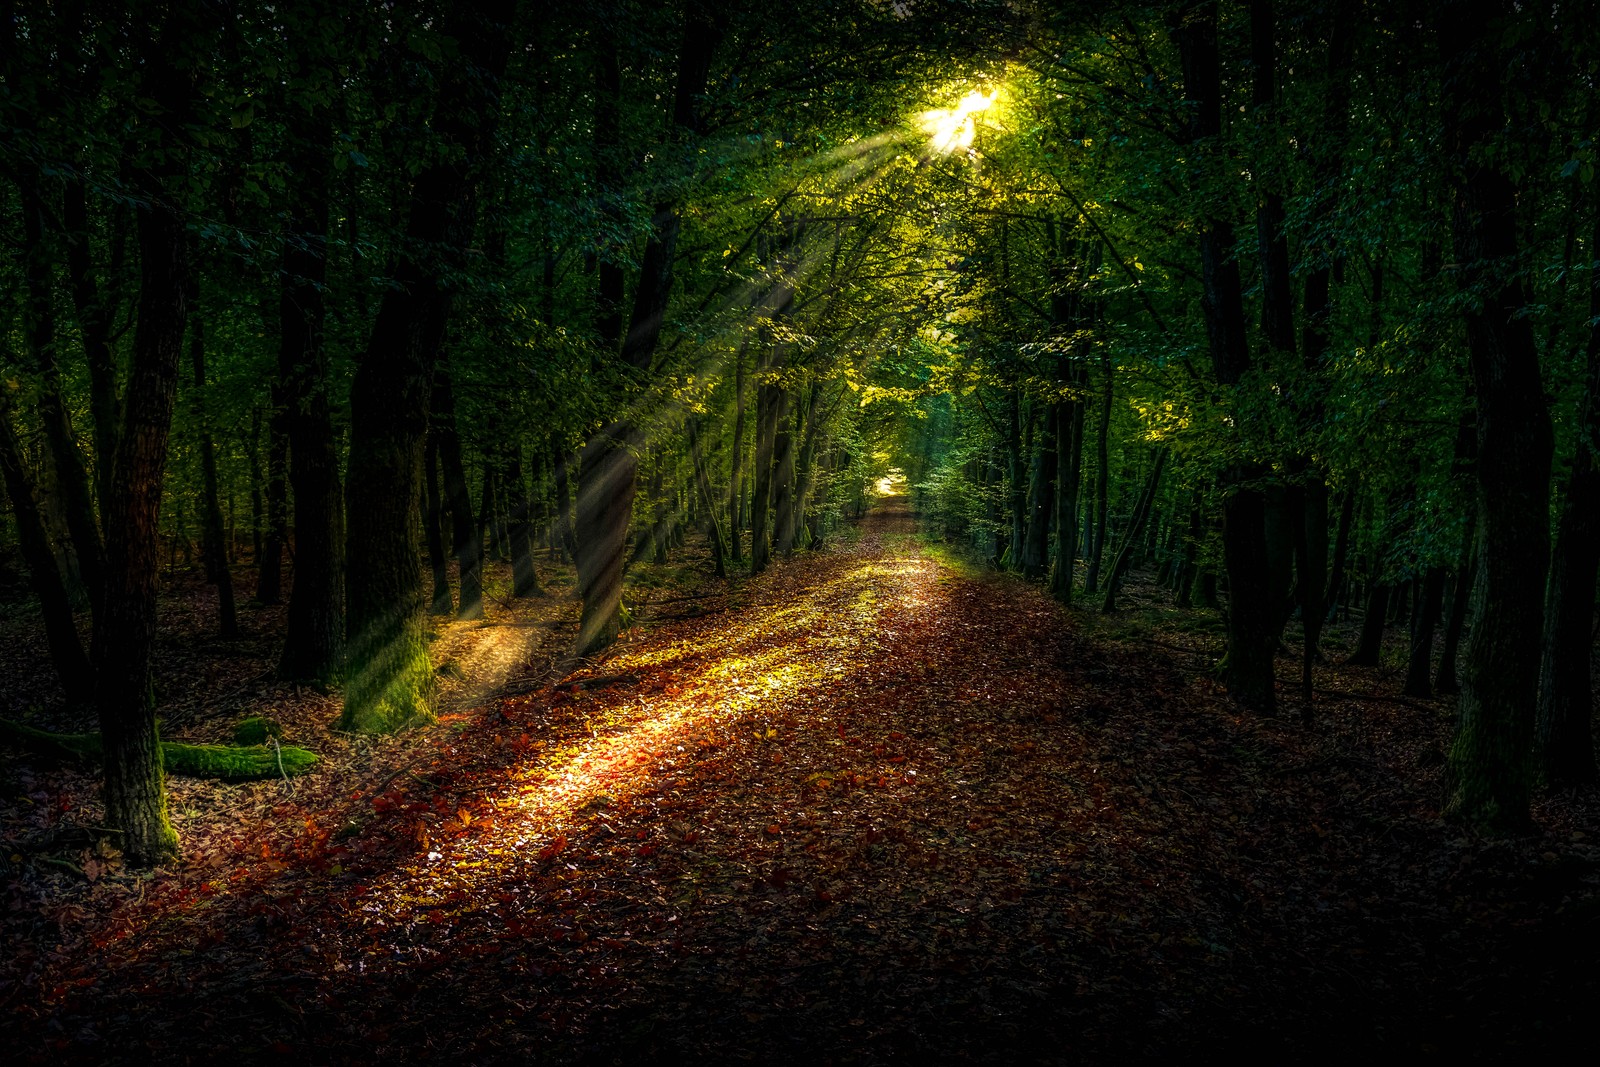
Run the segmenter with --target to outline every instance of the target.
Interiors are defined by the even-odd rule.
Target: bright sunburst
[[[932,147],[935,151],[947,154],[970,148],[974,140],[976,131],[974,115],[989,108],[994,102],[996,93],[985,94],[977,89],[965,94],[954,110],[936,109],[922,113],[921,119],[924,130],[930,134]]]

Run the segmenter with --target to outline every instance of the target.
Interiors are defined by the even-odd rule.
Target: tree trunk
[[[633,452],[641,443],[642,434],[629,415],[605,427],[584,446],[577,527],[579,589],[583,599],[576,655],[590,656],[612,642],[620,628],[621,586],[627,536],[636,486],[637,462]],[[621,339],[620,361],[637,373],[647,372],[653,362],[670,296],[677,239],[681,220],[673,204],[657,203],[640,265],[628,329]],[[703,133],[696,107],[705,93],[712,55],[724,30],[706,11],[696,9],[686,21],[680,46],[672,119],[673,126],[691,136]]]
[[[1441,611],[1445,576],[1442,568],[1429,566],[1424,577],[1412,623],[1408,672],[1402,691],[1407,696],[1427,698],[1432,696],[1431,675],[1431,657],[1434,638]]]
[[[1269,714],[1275,707],[1273,660],[1278,633],[1266,561],[1265,502],[1258,483],[1265,470],[1258,464],[1246,461],[1233,463],[1222,475],[1224,560],[1229,582],[1228,647],[1224,676],[1229,696],[1255,710]],[[1233,255],[1234,233],[1230,222],[1211,216],[1201,222],[1199,237],[1203,308],[1215,377],[1220,385],[1237,388],[1251,364],[1238,265]],[[1174,33],[1179,47],[1186,103],[1190,104],[1186,140],[1197,147],[1212,143],[1221,133],[1221,76],[1217,31],[1218,7],[1216,0],[1189,0]]]
[[[1538,699],[1543,590],[1550,554],[1549,497],[1552,433],[1530,321],[1523,313],[1529,302],[1522,275],[1509,269],[1518,257],[1517,186],[1484,158],[1506,127],[1501,90],[1503,26],[1457,4],[1439,20],[1445,55],[1454,57],[1456,93],[1446,106],[1446,130],[1459,173],[1455,191],[1454,231],[1461,292],[1472,295],[1463,312],[1477,402],[1478,582],[1456,729],[1449,752],[1447,818],[1492,832],[1520,832],[1528,826],[1533,772],[1534,713]],[[1505,18],[1514,18],[1508,5],[1499,5]]]
[[[735,355],[735,414],[732,449],[730,459],[728,511],[729,515],[729,546],[732,563],[736,565],[743,565],[742,534],[743,469],[746,401],[745,345],[741,344]]]
[[[1374,558],[1369,578],[1366,604],[1357,649],[1346,661],[1347,665],[1376,667],[1380,663],[1383,634],[1387,624],[1388,606],[1393,589],[1378,579],[1377,551],[1374,549]]]
[[[190,412],[196,424],[202,469],[202,532],[203,556],[208,580],[217,587],[220,636],[231,639],[239,635],[231,576],[228,566],[223,518],[218,498],[218,477],[214,445],[204,404],[205,376],[203,322],[195,316],[190,331],[190,354],[194,389]]]
[[[92,659],[96,666],[96,702],[103,743],[106,823],[121,832],[118,841],[130,863],[146,867],[178,855],[178,839],[168,819],[151,668],[156,627],[159,509],[188,308],[189,275],[188,240],[184,218],[164,194],[162,183],[182,167],[180,151],[172,150],[147,179],[149,200],[137,219],[141,277],[137,322],[109,508],[104,518],[107,533],[102,610],[94,630]],[[181,43],[177,15],[148,57],[146,93],[164,111],[164,129],[179,130],[189,113],[193,86],[172,60]]]
[[[332,134],[331,121],[324,111],[307,116],[291,108],[285,148],[291,177],[280,275],[278,375],[281,388],[283,432],[289,446],[288,475],[294,498],[294,575],[289,600],[285,641],[276,670],[281,679],[329,685],[342,674],[346,634],[343,501],[339,475],[340,464],[329,395],[329,366],[324,337]]]
[[[786,556],[791,555],[794,548],[796,515],[795,484],[795,456],[793,418],[795,407],[791,392],[780,387],[773,453],[773,524],[774,552]]]
[[[572,523],[572,508],[569,483],[569,473],[571,464],[576,457],[563,446],[556,445],[553,454],[555,507],[556,511],[554,538],[566,560],[576,559],[576,548]]]
[[[0,469],[15,515],[20,552],[28,569],[31,586],[40,604],[50,655],[67,697],[71,701],[88,700],[93,694],[93,673],[76,628],[69,598],[40,515],[32,483],[23,462],[21,448],[10,417],[11,402],[7,386],[0,382]]]
[[[436,616],[453,615],[454,607],[449,581],[447,559],[442,531],[443,509],[439,486],[438,465],[438,438],[434,429],[429,429],[425,442],[424,477],[424,507],[423,512],[424,532],[433,584],[433,590],[430,614]]]
[[[430,433],[436,438],[443,482],[444,501],[450,514],[451,546],[458,565],[460,595],[458,617],[464,619],[480,619],[483,613],[482,592],[482,523],[475,517],[461,448],[451,375],[442,359],[436,368],[431,399]],[[486,470],[485,493],[481,500],[483,509],[490,507],[488,474]]]
[[[82,181],[68,181],[63,188],[63,221],[67,245],[66,261],[90,380],[90,407],[93,425],[96,497],[102,516],[108,506],[113,475],[119,405],[115,356],[112,339],[113,299],[103,292],[96,278],[90,252],[90,224],[85,190]],[[119,250],[124,245],[123,228],[114,221],[113,248]]]
[[[1593,712],[1591,662],[1596,581],[1600,573],[1600,466],[1596,462],[1596,450],[1600,448],[1600,272],[1591,271],[1590,304],[1591,327],[1587,346],[1585,387],[1577,424],[1577,439],[1566,493],[1559,518],[1548,584],[1536,738],[1540,776],[1548,787],[1561,788],[1589,785],[1600,779],[1594,756],[1592,725]],[[1596,205],[1595,238],[1600,240],[1600,205]]]
[[[1137,503],[1122,545],[1115,557],[1106,579],[1104,596],[1101,608],[1102,613],[1109,614],[1116,610],[1116,599],[1122,580],[1132,561],[1132,554],[1150,517],[1162,474],[1168,457],[1168,448],[1160,447],[1155,450],[1150,471],[1145,486]]]
[[[724,544],[718,518],[718,510],[702,453],[700,441],[698,419],[691,416],[688,422],[688,434],[694,478],[706,516],[716,577],[725,578],[727,574],[724,562]]]
[[[1057,405],[1055,409],[1057,420],[1057,481],[1055,533],[1055,564],[1050,583],[1051,593],[1059,603],[1071,604],[1074,591],[1075,568],[1078,555],[1078,514],[1081,489],[1081,458],[1084,424],[1084,402],[1075,392],[1072,397]]]
[[[514,597],[530,597],[543,595],[533,557],[533,526],[531,522],[531,503],[524,481],[522,444],[519,439],[501,444],[504,459],[503,482],[506,490],[509,519],[507,533],[510,541]]]
[[[1447,615],[1443,646],[1434,684],[1435,693],[1442,696],[1459,694],[1459,681],[1457,663],[1460,641],[1463,634],[1475,582],[1476,558],[1473,524],[1469,524],[1468,531],[1453,581],[1450,607]]]
[[[1020,570],[1023,559],[1028,510],[1027,459],[1024,448],[1021,420],[1021,403],[1020,390],[1013,388],[1009,396],[1007,452],[1008,466],[1008,482],[1010,501],[1011,536],[1005,559],[1010,570]]]
[[[1095,494],[1092,539],[1085,581],[1085,594],[1091,596],[1097,593],[1106,538],[1109,513],[1109,439],[1110,421],[1114,398],[1114,380],[1109,352],[1102,354],[1102,389],[1100,399],[1096,453]]]
[[[1020,562],[1023,575],[1028,581],[1039,581],[1045,577],[1048,569],[1050,530],[1055,508],[1054,498],[1057,461],[1056,431],[1059,420],[1055,404],[1045,409],[1037,435],[1032,462],[1028,502],[1028,519],[1025,530],[1023,554]]]
[[[24,335],[40,379],[36,402],[50,456],[56,492],[85,584],[89,590],[91,602],[98,604],[103,568],[103,548],[95,520],[91,486],[76,439],[63,389],[56,351],[56,325],[52,296],[52,257],[44,220],[47,209],[36,181],[23,180],[19,181],[25,246],[24,265]]]
[[[277,604],[281,601],[282,559],[288,531],[288,489],[287,472],[289,445],[287,404],[281,384],[273,389],[273,411],[268,423],[268,437],[265,502],[266,519],[262,550],[257,560],[257,590],[255,598],[260,604]]]
[[[429,702],[434,682],[425,633],[418,541],[423,440],[427,429],[434,369],[451,310],[451,290],[446,282],[473,239],[479,161],[490,147],[498,114],[500,81],[509,53],[513,4],[506,0],[479,0],[452,9],[442,29],[460,44],[460,54],[439,71],[440,89],[431,127],[443,142],[456,150],[422,170],[412,183],[409,214],[392,285],[385,291],[366,351],[359,360],[351,391],[351,436],[347,490],[348,544],[347,551],[349,664],[341,729],[380,733],[434,718]]]
[[[778,387],[763,381],[757,389],[757,420],[754,459],[754,483],[750,517],[751,541],[751,574],[759,574],[769,565],[771,551],[769,526],[773,486],[773,459],[781,407],[781,392]],[[770,365],[770,351],[763,361],[765,371]]]

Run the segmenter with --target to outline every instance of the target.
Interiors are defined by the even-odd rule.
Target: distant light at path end
[[[976,130],[973,115],[989,108],[994,102],[995,94],[986,95],[980,91],[974,90],[965,95],[954,110],[937,109],[924,112],[921,117],[923,128],[930,134],[932,149],[942,153],[951,153],[969,148],[974,140]]]

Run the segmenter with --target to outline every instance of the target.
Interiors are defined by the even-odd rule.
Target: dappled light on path
[[[1472,874],[1439,831],[1431,801],[1334,726],[1313,736],[1285,723],[1239,715],[1209,678],[1081,636],[1072,617],[1014,578],[970,575],[930,558],[914,535],[906,497],[889,497],[831,551],[796,554],[760,577],[709,587],[690,615],[635,630],[605,659],[559,685],[454,711],[426,732],[370,744],[373,771],[341,806],[273,796],[246,833],[259,861],[201,859],[50,964],[38,1026],[84,1029],[133,1056],[182,1046],[204,1060],[247,1046],[318,1063],[427,1058],[481,1062],[816,1062],[881,1063],[915,1058],[988,1063],[1123,1057],[1251,1043],[1262,1019],[1330,1050],[1446,1019],[1461,952],[1494,952],[1495,913],[1464,921],[1437,886]],[[1365,1023],[1354,1039],[1336,1005]]]

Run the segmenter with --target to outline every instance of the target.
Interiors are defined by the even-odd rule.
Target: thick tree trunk
[[[11,421],[10,410],[11,401],[5,383],[0,383],[0,468],[15,517],[20,551],[29,573],[30,585],[39,601],[52,661],[69,701],[88,700],[93,694],[93,673],[76,628],[69,598],[40,514],[31,479],[23,462],[21,447]]]
[[[575,533],[579,590],[583,605],[576,652],[580,656],[592,655],[613,642],[620,631],[620,607],[627,535],[636,487],[637,460],[633,450],[637,445],[631,425],[619,421],[591,438],[580,455],[580,486]]]
[[[92,657],[96,667],[96,702],[103,743],[106,823],[121,832],[118,841],[130,863],[146,867],[177,855],[178,839],[168,819],[151,672],[156,623],[159,510],[188,306],[189,275],[188,238],[184,220],[160,192],[157,177],[149,205],[141,211],[138,223],[141,275],[138,317],[115,464],[116,474],[105,522],[107,532],[103,608],[95,626]],[[166,111],[169,124],[177,129],[188,110],[190,86],[157,47],[151,52],[150,94]]]
[[[453,9],[442,28],[460,44],[460,54],[439,72],[441,87],[432,125],[442,141],[457,151],[422,170],[412,184],[409,215],[392,286],[386,289],[366,351],[358,362],[351,393],[351,437],[347,487],[348,669],[341,728],[363,732],[387,731],[432,718],[433,675],[425,634],[420,562],[420,478],[435,362],[443,341],[451,307],[451,291],[446,282],[473,238],[479,161],[491,145],[499,107],[500,80],[509,54],[513,4],[506,0],[478,0]]]
[[[1503,26],[1455,4],[1439,21],[1445,54],[1453,57],[1455,97],[1447,103],[1446,128],[1459,173],[1455,191],[1454,232],[1461,289],[1473,297],[1463,313],[1477,402],[1478,582],[1456,727],[1449,754],[1446,814],[1449,819],[1493,832],[1521,832],[1529,823],[1543,607],[1543,581],[1550,561],[1549,496],[1552,435],[1522,275],[1509,269],[1518,257],[1517,187],[1484,157],[1506,127],[1501,90]],[[1501,17],[1515,20],[1509,4],[1502,4]]]
[[[343,506],[338,454],[329,395],[329,368],[324,335],[332,132],[328,116],[319,114],[291,120],[286,153],[292,177],[280,280],[278,374],[282,392],[284,433],[289,445],[288,475],[294,498],[294,576],[288,604],[286,638],[276,671],[282,679],[327,685],[342,675],[346,633]]]
[[[1230,697],[1255,710],[1269,714],[1275,707],[1273,660],[1278,633],[1268,573],[1264,498],[1258,483],[1265,470],[1253,462],[1233,463],[1222,475],[1224,560],[1229,582],[1228,647],[1224,676]],[[1222,386],[1238,387],[1251,364],[1238,264],[1233,255],[1235,241],[1232,225],[1210,213],[1200,227],[1202,302],[1215,377]],[[1206,145],[1221,133],[1221,74],[1218,47],[1218,6],[1215,0],[1192,0],[1185,5],[1175,34],[1179,48],[1186,101],[1190,106],[1186,139],[1197,146]]]
[[[190,333],[190,355],[194,389],[190,412],[196,423],[202,470],[202,532],[203,556],[208,580],[217,588],[219,633],[224,638],[236,638],[239,633],[231,575],[228,564],[223,517],[218,498],[218,476],[214,444],[204,403],[205,375],[203,321],[193,317]]]
[[[1600,445],[1600,272],[1591,271],[1590,307],[1591,325],[1587,351],[1587,371],[1573,460],[1558,525],[1547,590],[1542,668],[1536,735],[1539,771],[1546,786],[1559,788],[1589,785],[1600,779],[1594,756],[1591,663],[1596,580],[1600,573],[1600,465],[1595,462]],[[1594,237],[1600,240],[1600,208],[1597,204]]]
[[[578,576],[583,605],[576,655],[589,656],[613,641],[620,627],[621,587],[628,529],[636,487],[637,461],[634,452],[642,443],[642,433],[629,416],[602,428],[584,448],[577,513]],[[669,301],[680,218],[672,203],[657,204],[640,266],[628,328],[621,338],[620,361],[635,372],[643,374],[651,369]],[[711,19],[708,11],[696,10],[686,22],[679,50],[672,120],[675,129],[693,137],[703,132],[696,108],[706,88],[712,54],[721,38],[722,26]],[[609,48],[610,60],[602,56],[601,82],[610,77],[605,63],[615,63],[615,48]],[[606,139],[597,127],[596,140],[604,151]]]

